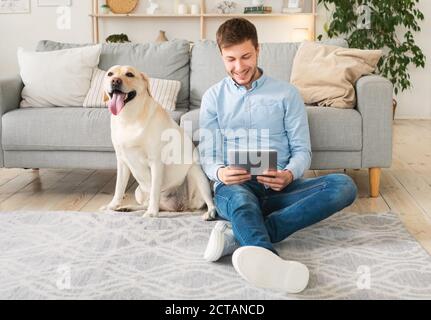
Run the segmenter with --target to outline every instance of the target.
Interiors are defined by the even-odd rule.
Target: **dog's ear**
[[[150,90],[150,82],[148,78],[145,74],[141,72],[142,79],[146,82],[146,86],[148,95],[151,97],[152,97]]]

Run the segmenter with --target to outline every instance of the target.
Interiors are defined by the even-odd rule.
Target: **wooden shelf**
[[[200,14],[186,14],[182,15],[173,13],[147,14],[142,13],[118,14],[113,13],[107,14],[99,14],[99,0],[92,0],[92,13],[89,15],[92,21],[93,43],[99,43],[99,19],[121,19],[130,18],[153,19],[173,18],[178,19],[182,19],[199,18],[200,32],[201,39],[206,39],[206,26],[205,19],[227,18],[234,17],[270,18],[286,18],[296,16],[308,16],[313,18],[312,21],[311,37],[315,39],[316,27],[316,10],[317,0],[312,0],[312,12],[286,13],[247,14],[241,13],[224,14],[214,13],[206,13],[205,4],[206,0],[200,0],[200,6],[201,10]]]
[[[197,14],[185,14],[183,15],[167,13],[165,14],[156,14],[152,15],[148,14],[90,14],[89,17],[106,18],[161,18],[165,17],[184,18],[206,17],[210,18],[212,17],[216,18],[233,17],[263,17],[267,18],[272,17],[278,17],[301,16],[312,16],[314,13],[295,13],[287,14],[281,13],[259,14],[246,14],[242,13],[224,14],[211,13]]]
[[[246,14],[242,13],[224,14],[216,14],[208,13],[206,14],[201,14],[205,17],[210,17],[208,18],[215,17],[267,17],[265,18],[274,17],[282,17],[306,15],[307,16],[311,16],[314,14],[312,13],[293,13],[289,14],[279,13],[259,14]]]
[[[178,18],[200,18],[201,16],[200,14],[196,15],[190,14],[180,15],[176,14],[172,14],[166,13],[168,14],[156,14],[152,15],[148,14],[90,14],[89,16],[93,17],[102,18],[167,18],[171,17]]]

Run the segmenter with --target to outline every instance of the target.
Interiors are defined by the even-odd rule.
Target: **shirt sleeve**
[[[284,170],[289,170],[292,172],[294,180],[302,177],[306,170],[310,169],[312,152],[311,151],[310,134],[306,109],[302,98],[298,90],[292,86],[292,94],[287,97],[285,101],[285,112],[284,123],[288,138],[290,154],[291,156]]]
[[[223,139],[219,125],[217,111],[216,107],[217,105],[216,99],[211,94],[208,90],[203,96],[199,116],[199,152],[201,165],[205,173],[210,180],[221,182],[217,175],[218,168],[225,167],[222,154]]]

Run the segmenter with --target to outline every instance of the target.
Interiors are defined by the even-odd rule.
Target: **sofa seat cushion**
[[[358,151],[362,150],[362,117],[356,109],[340,109],[332,107],[323,107],[307,106],[308,122],[309,122],[312,151]]]
[[[362,118],[359,112],[355,109],[341,109],[330,107],[324,107],[306,106],[310,131],[311,145],[313,151],[362,151]],[[193,141],[197,144],[199,140],[199,135],[197,130],[199,127],[199,113],[200,109],[196,109],[188,112],[181,117],[181,125],[186,132],[193,131]]]
[[[3,115],[2,120],[3,127],[2,134],[2,142],[4,150],[70,150],[93,151],[114,151],[110,135],[110,114],[108,109],[84,108],[57,108],[27,108],[14,110]]]
[[[170,111],[172,110],[166,110],[167,112],[175,122],[179,124],[180,122],[181,117],[189,111],[188,109],[184,108],[177,108],[177,109]]]
[[[2,144],[4,150],[67,150],[90,151],[114,151],[111,140],[110,127],[110,113],[107,108],[78,108],[26,108],[13,110],[3,115],[2,120]],[[178,109],[169,113],[173,119],[179,122],[181,115],[185,113],[186,109]]]

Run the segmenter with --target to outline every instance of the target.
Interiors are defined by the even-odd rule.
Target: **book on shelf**
[[[272,11],[272,6],[250,6],[248,7],[244,7],[244,12],[245,14],[249,13],[250,14],[256,14],[260,13],[262,14],[267,13],[271,13]]]

